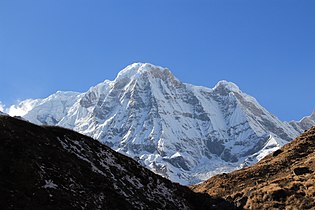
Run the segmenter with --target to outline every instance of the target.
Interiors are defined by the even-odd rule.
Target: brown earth
[[[212,196],[216,196],[225,198],[239,207],[246,209],[315,209],[315,127],[311,128],[300,136],[282,148],[267,156],[259,162],[252,166],[227,174],[217,175],[202,183],[191,187],[195,192],[205,192]]]

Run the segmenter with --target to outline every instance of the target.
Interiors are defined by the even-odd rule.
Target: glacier
[[[300,134],[302,128],[300,124],[292,122],[282,122],[259,104],[255,98],[246,94],[235,84],[224,80],[212,88],[202,87],[184,83],[177,79],[168,68],[157,66],[147,63],[134,63],[121,70],[113,81],[106,80],[83,93],[73,92],[58,92],[44,99],[26,100],[9,108],[9,115],[17,113],[26,119],[34,123],[66,127],[95,138],[119,152],[133,158],[149,169],[173,181],[186,185],[196,184],[216,174],[232,171],[252,164],[279,148]]]

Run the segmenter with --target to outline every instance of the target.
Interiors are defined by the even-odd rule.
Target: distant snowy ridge
[[[7,116],[7,114],[0,111],[0,116]]]
[[[256,162],[266,155],[282,146],[300,134],[300,130],[288,123],[282,122],[259,104],[256,99],[244,93],[233,82],[221,81],[213,88],[199,87],[183,83],[172,74],[169,69],[145,63],[136,63],[128,66],[119,73],[114,81],[107,80],[91,88],[86,93],[58,92],[45,99],[30,100],[22,102],[14,107],[15,110],[22,110],[24,118],[38,124],[56,125],[70,128],[99,140],[114,149],[135,159],[151,170],[172,180],[186,185],[196,183],[206,179],[215,174],[234,170]]]
[[[21,116],[33,123],[40,124],[55,125],[67,114],[69,109],[75,102],[75,101],[79,99],[80,94],[76,92],[65,92],[59,91],[55,93],[44,99],[30,99],[23,101],[16,105],[11,106],[8,110],[8,114],[11,116]]]
[[[291,120],[290,125],[293,127],[298,131],[301,133],[313,126],[315,125],[315,109],[312,114],[309,116],[307,116],[303,118],[299,121],[292,121]]]

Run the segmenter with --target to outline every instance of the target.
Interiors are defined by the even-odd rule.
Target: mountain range
[[[221,81],[213,88],[195,86],[181,82],[171,73],[169,69],[146,63],[135,63],[120,71],[114,81],[106,80],[83,93],[73,92],[58,92],[44,99],[29,99],[10,107],[8,111],[9,115],[18,115],[31,122],[41,125],[53,125],[72,129],[96,139],[115,150],[136,160],[142,165],[155,172],[173,181],[186,185],[195,184],[207,179],[215,174],[232,171],[255,163],[267,155],[283,146],[315,123],[315,113],[298,122],[282,122],[258,103],[256,99],[241,91],[239,87],[233,83],[225,81]]]

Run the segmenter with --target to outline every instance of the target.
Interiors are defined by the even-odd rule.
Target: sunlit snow
[[[135,159],[153,171],[174,181],[184,184],[193,184],[206,179],[218,173],[228,172],[258,161],[266,155],[285,144],[299,134],[290,124],[282,122],[266,110],[252,97],[242,92],[233,82],[221,81],[213,88],[199,87],[183,83],[176,78],[167,68],[160,67],[145,63],[136,63],[128,66],[120,72],[114,81],[105,81],[91,88],[86,93],[58,92],[45,99],[24,101],[10,108],[16,112],[20,112],[24,118],[38,124],[45,124],[56,125],[70,128],[99,140],[119,152],[127,155]]]

